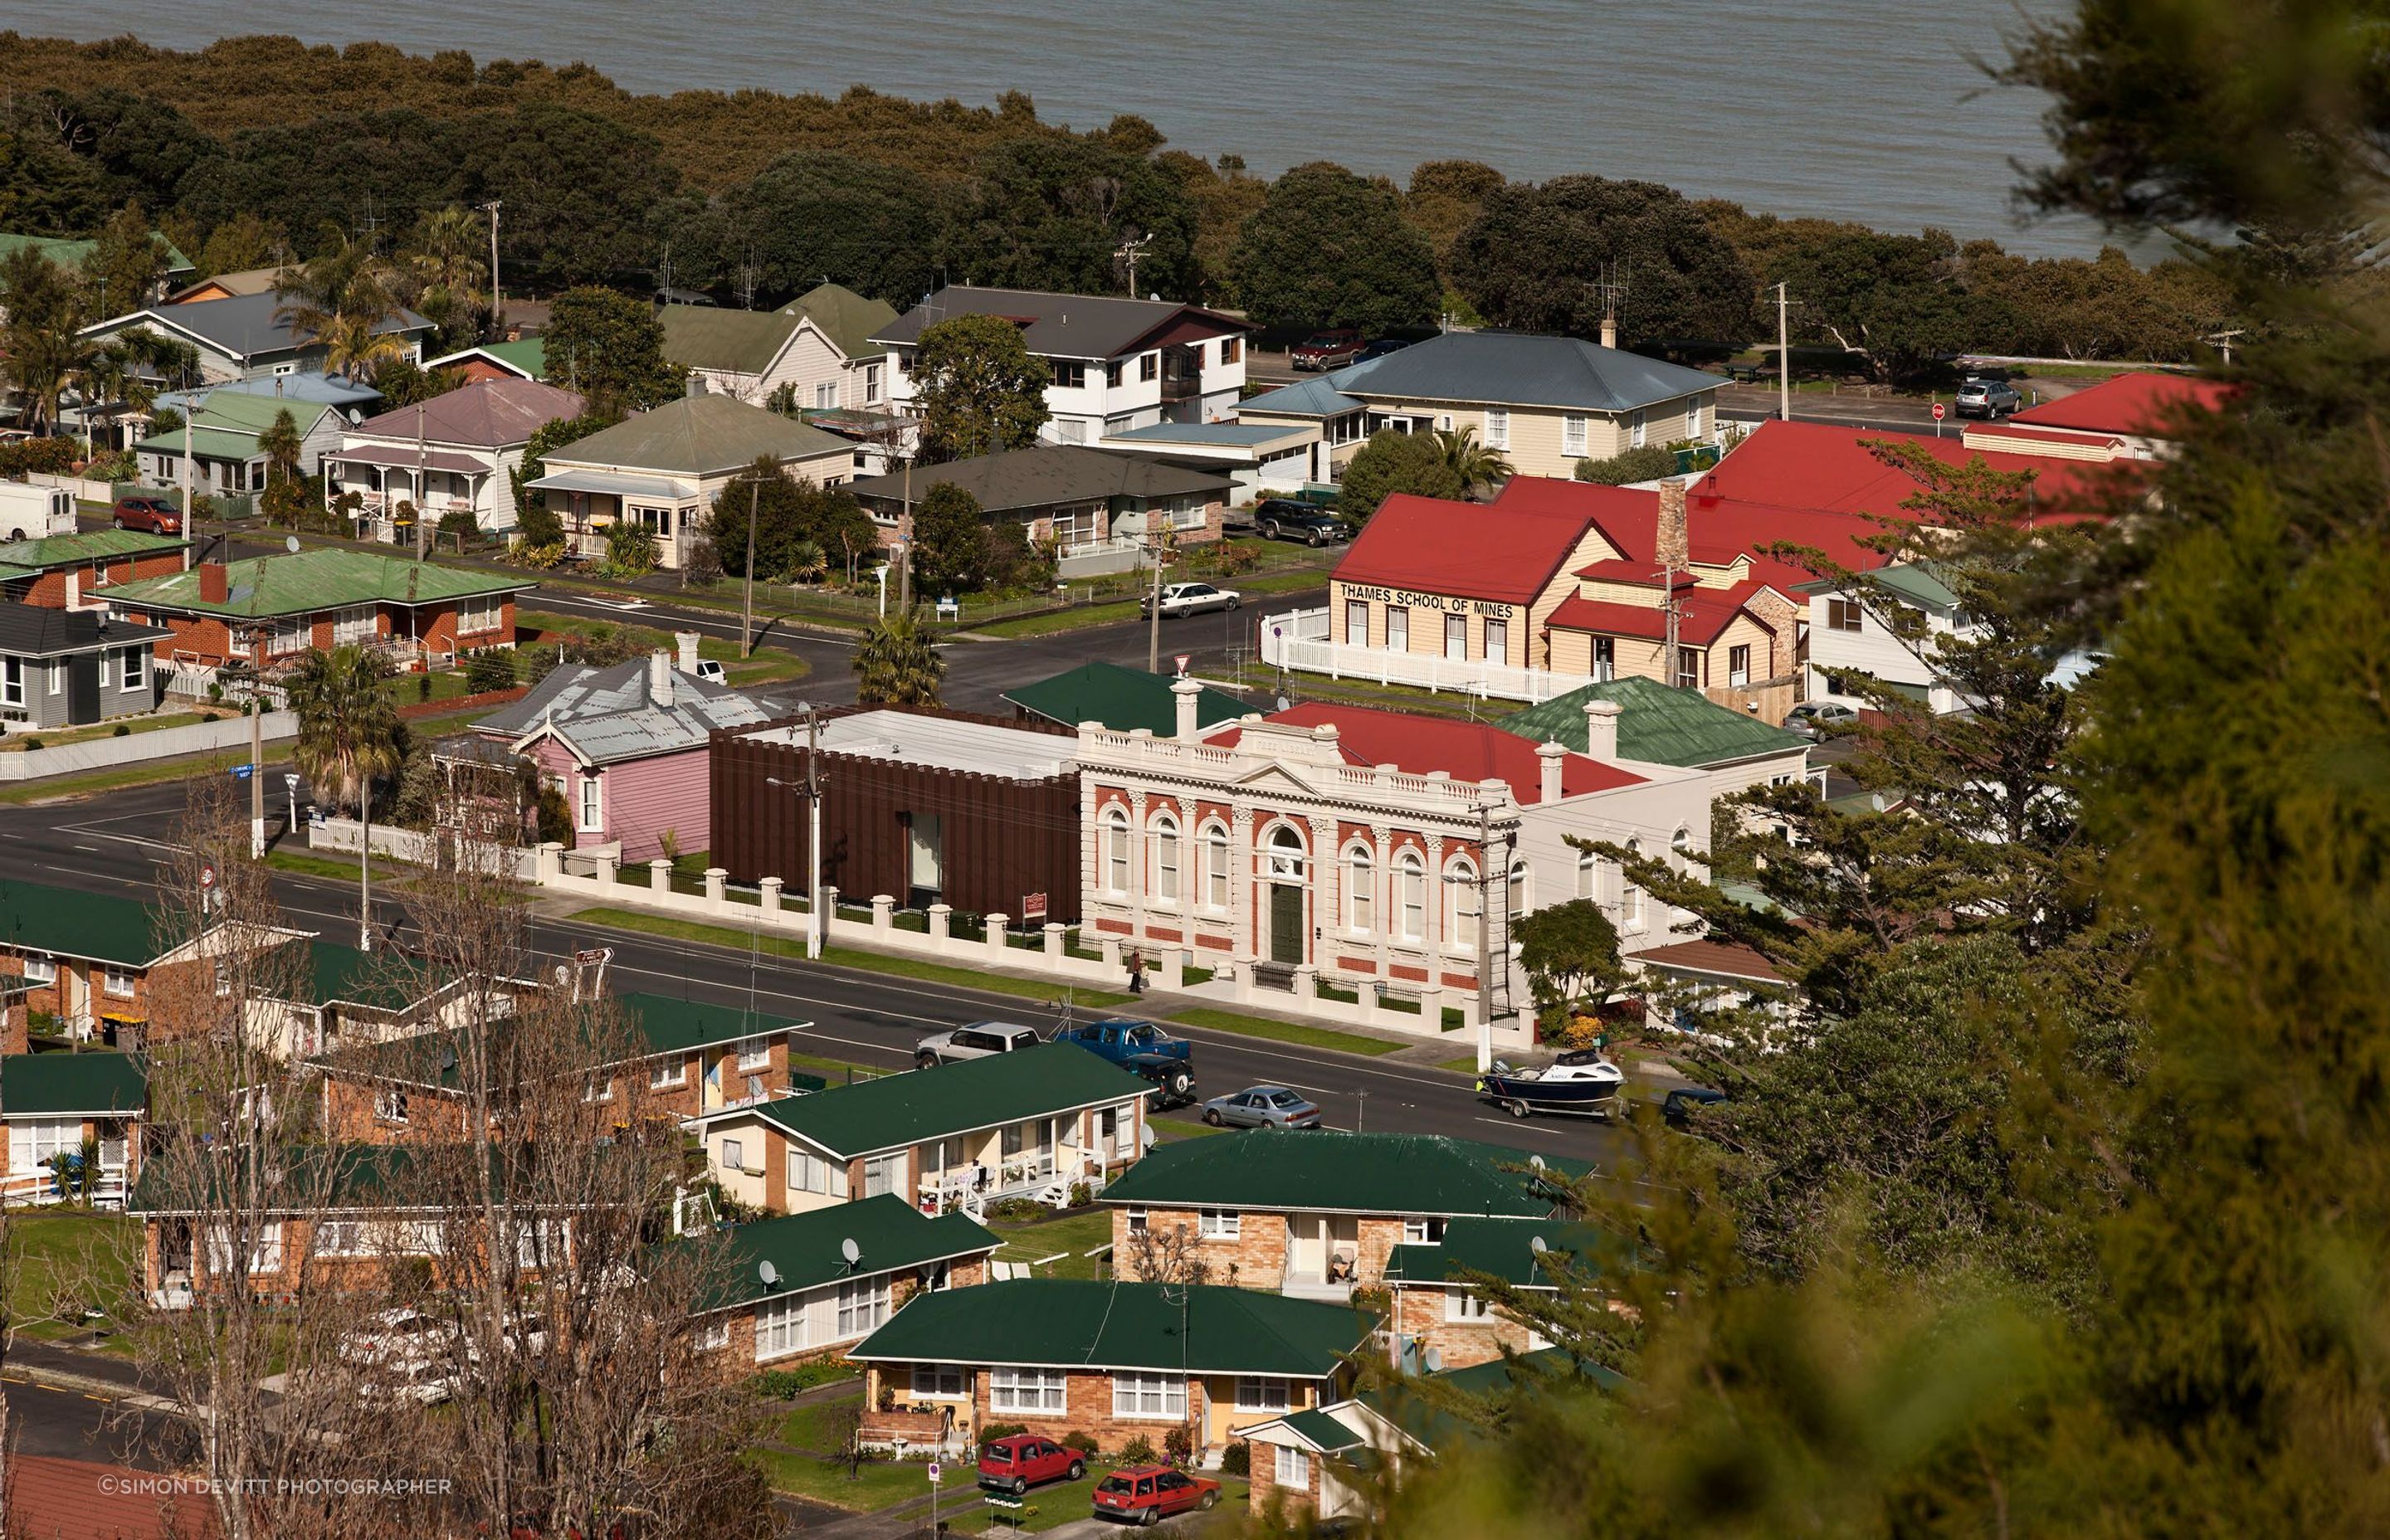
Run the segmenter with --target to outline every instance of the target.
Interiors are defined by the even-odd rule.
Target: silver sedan
[[[1271,1127],[1317,1129],[1322,1124],[1320,1109],[1296,1093],[1283,1086],[1259,1085],[1203,1102],[1202,1121],[1214,1126]]]

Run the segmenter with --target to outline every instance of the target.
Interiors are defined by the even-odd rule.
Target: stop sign
[[[1943,419],[1946,415],[1946,404],[1936,400],[1932,404],[1932,415],[1934,420],[1938,421]]]

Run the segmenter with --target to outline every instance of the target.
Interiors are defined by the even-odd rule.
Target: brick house
[[[640,1110],[648,1115],[691,1119],[785,1095],[792,1086],[819,1088],[817,1077],[790,1075],[788,1064],[790,1021],[760,1021],[740,1009],[635,993],[621,997],[622,1009],[636,1037],[629,1058],[587,1065],[587,1095],[599,1102],[640,1097]],[[356,1145],[454,1139],[462,1132],[457,1036],[452,1032],[434,1031],[334,1050],[315,1060],[322,1077],[323,1125],[329,1138]]]
[[[94,1204],[120,1208],[139,1172],[140,1126],[148,1108],[146,1061],[135,1056],[108,1051],[31,1054],[19,1051],[0,1058],[0,1123],[6,1130],[6,1164],[0,1166],[0,1200],[11,1206],[62,1201],[56,1174],[47,1163],[61,1156],[80,1156],[86,1140],[96,1145],[97,1167],[90,1195]]]
[[[891,1193],[829,1209],[758,1221],[734,1227],[726,1234],[722,1291],[694,1311],[700,1351],[722,1353],[725,1373],[738,1379],[766,1366],[782,1367],[830,1355],[871,1334],[918,1294],[985,1284],[989,1254],[1002,1243],[999,1238],[959,1212],[931,1218]]]
[[[1154,537],[1166,533],[1181,546],[1218,541],[1234,484],[1228,476],[1185,465],[1068,444],[1042,444],[914,469],[860,480],[850,488],[879,526],[883,545],[909,540],[905,521],[907,498],[916,507],[935,484],[952,484],[972,496],[987,522],[1008,520],[1022,525],[1033,548],[1052,542],[1064,558],[1112,550],[1130,559]]]
[[[1084,1431],[1111,1452],[1141,1436],[1160,1448],[1173,1431],[1184,1429],[1198,1457],[1210,1458],[1246,1426],[1340,1398],[1352,1382],[1351,1356],[1366,1345],[1376,1324],[1346,1304],[1280,1297],[1238,1289],[1113,1281],[1028,1279],[921,1296],[846,1354],[867,1367],[863,1441],[871,1447],[968,1449],[989,1422],[1019,1423],[1049,1439]]]
[[[261,978],[249,1009],[252,1039],[277,1054],[306,1056],[394,1038],[408,1037],[472,1019],[508,1015],[513,996],[540,986],[526,980],[495,986],[506,997],[477,1006],[466,981],[452,979],[430,985],[417,961],[314,937],[304,941],[305,953],[293,974]]]
[[[1242,1430],[1251,1445],[1249,1504],[1254,1519],[1274,1524],[1317,1522],[1364,1514],[1368,1499],[1360,1474],[1363,1469],[1425,1455],[1427,1446],[1364,1400],[1352,1398],[1294,1412]]]
[[[713,1112],[693,1121],[713,1177],[727,1197],[775,1213],[804,1213],[893,1192],[925,1212],[972,1211],[1006,1197],[1032,1197],[1060,1206],[1077,1184],[1099,1187],[1136,1162],[1145,1145],[1146,1081],[1091,1054],[1065,1046],[1047,1046],[867,1080],[822,1091]]]
[[[1596,1256],[1615,1250],[1599,1232],[1575,1222],[1462,1217],[1448,1220],[1438,1241],[1399,1245],[1388,1256],[1382,1278],[1392,1296],[1390,1329],[1422,1358],[1433,1349],[1442,1368],[1461,1368],[1515,1354],[1540,1351],[1551,1344],[1529,1326],[1501,1314],[1474,1285],[1459,1277],[1462,1271],[1498,1277],[1523,1292],[1555,1293],[1557,1277],[1545,1258],[1565,1256],[1583,1274],[1594,1268]]]
[[[353,643],[379,649],[401,664],[417,667],[469,650],[514,645],[517,596],[536,585],[529,579],[416,562],[403,556],[343,548],[319,548],[225,563],[210,561],[173,575],[126,584],[107,595],[111,615],[170,627],[173,636],[157,644],[158,660],[212,668],[238,658],[264,669],[308,652]]]
[[[1355,1288],[1382,1285],[1390,1255],[1405,1245],[1434,1245],[1455,1219],[1494,1217],[1549,1221],[1567,1196],[1531,1160],[1568,1175],[1588,1169],[1578,1163],[1441,1136],[1379,1133],[1254,1130],[1162,1146],[1099,1196],[1112,1211],[1115,1254],[1126,1254],[1138,1232],[1172,1230],[1193,1235],[1212,1277],[1246,1289],[1318,1299],[1348,1299]]]
[[[189,565],[190,542],[178,537],[109,529],[0,543],[0,598],[45,609],[78,610],[104,605],[109,588],[135,581],[161,577],[183,571]]]
[[[24,1007],[72,1034],[100,1036],[124,1048],[138,1046],[148,1014],[149,995],[172,969],[213,967],[212,958],[238,939],[221,927],[192,937],[182,931],[179,918],[132,899],[10,879],[0,881],[0,970],[20,975],[27,988]],[[253,932],[248,944],[276,946],[299,933],[278,930]]]

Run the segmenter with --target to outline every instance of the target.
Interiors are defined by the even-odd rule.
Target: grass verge
[[[996,621],[967,626],[975,635],[1000,637],[1036,636],[1137,620],[1140,607],[1135,600],[1120,600],[1041,614]]]
[[[80,776],[53,776],[13,784],[0,789],[0,803],[12,805],[88,795],[124,788],[180,780],[191,776],[225,774],[233,765],[249,762],[246,749],[193,758],[189,757],[123,766]],[[292,752],[289,742],[265,748],[263,758],[268,764],[288,762]]]
[[[54,1341],[79,1334],[84,1328],[58,1318],[55,1311],[70,1303],[96,1306],[113,1323],[120,1320],[135,1285],[141,1234],[138,1223],[120,1213],[54,1211],[11,1215],[8,1225],[8,1299],[12,1322],[30,1338]]]
[[[354,881],[358,876],[358,868],[354,862],[289,851],[272,850],[265,858],[267,866],[278,870],[337,880]],[[394,871],[385,862],[376,861],[373,874],[378,878],[403,875]]]
[[[1112,1237],[1111,1210],[1099,1209],[1060,1218],[1024,1224],[992,1223],[987,1226],[1006,1242],[996,1254],[1006,1262],[1034,1263],[1061,1252],[1061,1260],[1034,1271],[1038,1277],[1093,1279],[1099,1276],[1099,1260],[1084,1253],[1110,1242]]]
[[[1437,1061],[1433,1067],[1441,1070],[1467,1073],[1474,1073],[1476,1069],[1475,1056],[1471,1054]]]
[[[1374,1057],[1394,1052],[1406,1045],[1302,1023],[1290,1022],[1209,1008],[1194,1008],[1177,1012],[1169,1019],[1181,1023],[1296,1045]]]
[[[783,1450],[765,1448],[749,1452],[771,1486],[776,1490],[854,1512],[872,1512],[929,1492],[924,1461],[867,1460],[852,1478],[844,1461],[826,1461]]]

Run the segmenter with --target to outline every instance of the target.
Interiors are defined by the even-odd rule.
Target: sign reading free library
[[[1519,607],[1514,603],[1385,587],[1381,585],[1345,583],[1338,585],[1342,597],[1347,600],[1369,600],[1400,607],[1460,613],[1472,612],[1493,618],[1510,618]]]

